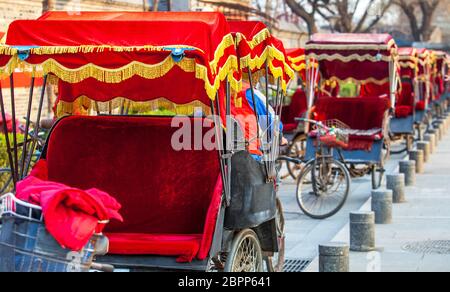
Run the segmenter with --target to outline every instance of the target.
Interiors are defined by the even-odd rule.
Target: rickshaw
[[[303,212],[313,218],[322,219],[336,214],[344,204],[350,191],[350,168],[362,165],[372,173],[372,186],[375,190],[380,187],[385,172],[384,165],[389,153],[389,122],[390,112],[395,109],[396,96],[398,89],[398,60],[397,47],[392,37],[384,34],[315,34],[306,45],[308,107],[311,119],[304,122],[314,125],[309,129],[305,159],[307,163],[298,179],[297,194],[298,203]],[[337,94],[321,93],[321,88],[332,82],[344,83],[352,81],[361,87],[360,95],[355,97],[341,97]]]
[[[416,108],[415,117],[416,127],[418,131],[418,135],[417,139],[421,141],[424,131],[427,131],[431,124],[431,110],[430,105],[432,98],[432,87],[431,83],[432,75],[432,56],[430,51],[423,48],[417,49],[419,60],[418,67],[419,65],[418,81],[419,95],[416,99]]]
[[[17,20],[10,25],[5,45],[0,46],[0,64],[3,74],[12,78],[11,73],[19,67],[44,74],[44,85],[39,95],[39,106],[35,124],[38,129],[47,82],[58,86],[59,99],[57,112],[65,114],[54,123],[40,159],[29,175],[29,154],[35,146],[35,139],[28,139],[21,150],[24,155],[19,155],[15,139],[8,146],[9,159],[14,167],[16,190],[25,189],[37,179],[84,192],[93,188],[106,192],[121,205],[122,222],[100,219],[93,234],[109,242],[109,249],[97,250],[97,238],[79,252],[59,246],[57,259],[51,257],[56,247],[50,236],[38,241],[27,254],[40,263],[62,263],[58,271],[73,267],[73,251],[83,259],[83,271],[91,268],[141,270],[246,271],[280,270],[280,264],[272,261],[280,250],[277,226],[276,186],[265,166],[253,159],[247,150],[232,150],[228,118],[231,106],[231,91],[239,92],[239,83],[232,77],[239,69],[234,40],[224,16],[219,13],[173,13],[85,12],[74,14],[62,12],[50,12],[35,20]],[[48,228],[50,222],[35,214],[40,207],[19,199],[20,191],[2,196],[9,199],[2,207],[2,223],[9,222],[9,228],[2,227],[0,243],[2,261],[14,261],[23,250],[20,235],[30,232],[27,224],[31,222]],[[178,116],[129,115],[129,103],[149,104],[155,107],[168,108]],[[0,266],[5,270],[37,270],[35,266]],[[32,85],[30,90],[29,115],[34,97]],[[19,207],[27,211],[19,217],[14,211]],[[76,108],[82,108],[81,115],[70,115]],[[0,97],[1,110],[4,117],[5,105]],[[23,233],[14,233],[20,227]]]
[[[293,77],[294,73],[287,63],[287,59],[283,43],[272,35],[264,23],[256,21],[230,21],[230,28],[235,40],[236,47],[239,64],[239,70],[233,75],[233,82],[239,84],[243,81],[243,88],[231,98],[231,114],[232,122],[236,123],[240,129],[233,140],[233,142],[239,144],[246,149],[253,157],[264,165],[267,181],[271,181],[278,187],[279,168],[276,164],[280,150],[281,132],[282,128],[280,124],[281,106],[290,81]],[[277,197],[277,216],[280,250],[273,262],[276,270],[281,271],[284,260],[284,219],[281,201]]]
[[[406,143],[406,147],[396,151],[392,150],[391,154],[398,154],[403,152],[412,150],[415,137],[415,111],[416,99],[419,95],[418,83],[417,79],[418,73],[418,64],[419,60],[416,48],[398,48],[401,84],[401,92],[398,96],[396,103],[395,115],[391,118],[390,125],[391,140],[396,141],[394,140],[404,139]]]
[[[436,61],[436,65],[435,74],[433,80],[433,86],[436,97],[437,113],[436,112],[437,118],[442,118],[445,112],[448,107],[448,103],[446,91],[447,91],[445,77],[448,73],[448,68],[446,62],[447,58],[447,54],[442,51],[435,51],[434,53]]]
[[[289,142],[289,144],[282,148],[281,155],[293,158],[300,159],[303,157],[306,147],[306,137],[303,123],[298,122],[295,118],[305,117],[307,111],[306,84],[306,67],[305,48],[298,48],[296,49],[290,49],[286,51],[287,55],[287,59],[290,66],[297,74],[297,86],[291,96],[289,105],[283,106],[282,114],[281,118],[284,126],[283,133]],[[283,175],[282,178],[285,178],[289,175],[296,180],[301,169],[301,164],[286,161],[288,175]]]

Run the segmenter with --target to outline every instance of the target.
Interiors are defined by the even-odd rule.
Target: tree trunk
[[[313,14],[308,13],[305,9],[305,8],[300,5],[294,0],[286,0],[286,4],[289,6],[293,13],[300,17],[301,18],[306,22],[308,29],[309,34],[311,35],[318,32],[318,29],[316,24],[315,15]]]
[[[45,13],[49,11],[51,11],[55,9],[55,0],[43,0],[42,3],[42,12]]]

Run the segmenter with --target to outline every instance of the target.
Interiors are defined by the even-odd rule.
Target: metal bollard
[[[399,164],[399,172],[405,176],[405,186],[411,186],[415,185],[416,181],[416,162],[412,160],[407,160],[409,161],[400,161]]]
[[[319,245],[319,272],[349,272],[349,246],[344,243],[331,243],[323,245]]]
[[[375,216],[374,212],[351,212],[350,215],[350,250],[360,252],[367,252],[375,250]]]
[[[424,137],[424,141],[429,142],[430,144],[430,154],[433,154],[435,151],[436,146],[435,143],[435,138],[434,134],[426,134]]]
[[[416,150],[414,151],[410,151],[409,156],[410,156],[410,160],[412,160],[416,162],[416,173],[418,173],[420,174],[424,172],[424,152],[421,150]]]
[[[388,224],[392,223],[393,198],[393,190],[372,190],[372,200],[371,204],[372,210],[375,214],[375,224]]]
[[[387,184],[387,188],[388,190],[392,190],[393,194],[393,202],[396,203],[401,203],[406,202],[405,195],[405,175],[403,174],[396,174],[394,175],[388,175],[386,176]]]
[[[427,163],[429,161],[430,157],[430,144],[431,143],[422,141],[417,143],[417,148],[418,150],[422,150],[424,154],[424,162]]]

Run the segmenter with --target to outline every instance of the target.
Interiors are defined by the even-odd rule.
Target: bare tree
[[[369,32],[377,25],[392,5],[394,0],[381,0],[365,1],[355,0],[351,1],[347,0],[305,0],[301,1],[295,0],[285,0],[287,5],[290,7],[292,11],[306,22],[310,34],[314,33],[318,31],[317,24],[318,17],[328,22],[333,31],[354,33]],[[363,10],[365,12],[357,14]]]
[[[433,21],[435,13],[441,1],[442,0],[395,0],[395,4],[399,6],[408,19],[410,24],[411,32],[415,41],[429,41],[434,30]]]
[[[44,13],[49,11],[54,10],[55,6],[55,0],[43,0],[42,3],[42,12]]]

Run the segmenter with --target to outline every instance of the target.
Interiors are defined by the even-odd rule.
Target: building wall
[[[138,11],[143,10],[142,0],[54,0],[55,6],[55,10],[76,11],[106,11],[110,10],[133,11]],[[42,13],[42,0],[0,0],[0,32],[5,32],[10,22],[16,19],[37,19]],[[17,117],[21,118],[26,115],[27,109],[27,104],[29,93],[29,88],[25,87],[20,87],[15,89],[15,98]],[[2,92],[4,96],[7,111],[11,113],[10,106],[10,88],[3,88]],[[33,115],[36,115],[37,108],[39,97],[40,87],[36,87],[34,93]],[[47,97],[44,103],[44,116],[47,116]],[[7,86],[4,79],[1,85]]]
[[[55,4],[55,10],[78,11],[97,11],[118,10],[131,11],[143,9],[143,5],[141,0],[53,0]],[[16,19],[35,19],[42,14],[42,0],[0,0],[0,31],[5,31],[10,22]]]

